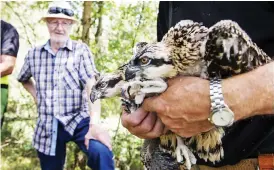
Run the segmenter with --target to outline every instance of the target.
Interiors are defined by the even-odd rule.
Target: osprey
[[[182,20],[169,30],[160,42],[148,44],[144,42],[136,44],[136,49],[132,58],[126,65],[123,70],[123,88],[125,98],[130,98],[131,102],[141,104],[144,97],[161,93],[167,88],[166,80],[173,77],[181,75],[201,77],[205,79],[216,78],[225,78],[247,72],[259,66],[267,63],[271,61],[270,57],[263,52],[235,22],[228,20],[223,20],[208,28],[199,23],[188,20]],[[221,160],[224,156],[221,139],[224,135],[224,130],[221,128],[215,128],[207,132],[188,138],[183,138],[171,132],[153,140],[146,140],[141,153],[141,157],[147,169],[152,169],[156,164],[160,165],[165,161],[156,160],[164,157],[168,159],[164,153],[168,153],[172,157],[176,159],[178,164],[174,163],[169,169],[174,169],[174,167],[178,167],[186,169],[190,169],[192,164],[196,164],[195,154],[206,161],[216,162]]]
[[[138,79],[149,81],[157,79],[162,79],[166,80],[173,77],[180,75],[201,77],[205,79],[214,78],[226,78],[235,75],[247,72],[255,68],[271,61],[271,58],[264,53],[256,44],[252,42],[250,38],[240,27],[237,23],[230,20],[223,20],[208,28],[199,23],[188,20],[183,20],[170,29],[160,42],[150,44],[143,42],[137,46],[138,50],[129,62],[125,72],[126,82],[134,78],[139,77]],[[180,151],[182,158],[177,153],[176,155],[179,162],[184,158],[184,165],[188,170],[192,166],[188,163],[196,163],[188,149],[206,161],[208,160],[212,162],[220,161],[224,156],[221,139],[224,135],[224,130],[221,128],[215,128],[207,132],[197,135],[187,139],[172,134],[161,137],[161,145],[174,143],[175,147],[171,145],[176,151]],[[153,85],[150,84],[151,91],[146,86],[146,90],[153,94]]]
[[[110,98],[108,97],[119,96],[123,92],[123,94],[128,93],[128,94],[131,92],[128,92],[122,91],[122,87],[125,85],[124,76],[124,72],[126,65],[120,66],[118,70],[112,73],[108,73],[100,75],[96,78],[96,82],[92,88],[91,90],[90,99],[93,104],[97,99]],[[139,106],[133,101],[135,100],[131,100],[127,97],[128,98],[121,96],[122,105],[128,113],[130,113],[136,110]],[[130,89],[130,88],[131,87],[127,88]]]

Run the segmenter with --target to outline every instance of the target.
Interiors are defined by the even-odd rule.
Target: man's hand
[[[137,137],[146,139],[159,137],[159,136],[163,134],[165,130],[164,125],[160,119],[155,113],[151,112],[147,112],[145,111],[141,108],[138,109],[138,110],[130,114],[129,114],[124,111],[123,112],[121,119],[122,121],[122,125],[129,130],[129,132],[137,136]]]
[[[178,77],[173,79],[169,80],[168,84],[168,88],[165,92],[158,96],[146,99],[142,106],[145,111],[152,112],[156,112],[167,128],[179,135],[184,137],[188,137],[199,134],[199,133],[209,131],[213,126],[208,120],[210,112],[209,84],[209,81],[200,78],[192,77]]]
[[[22,83],[24,88],[31,94],[36,104],[37,104],[36,90],[35,85],[35,81],[34,81],[31,79],[30,79],[27,81]]]
[[[89,130],[85,136],[85,143],[87,150],[89,147],[89,141],[90,139],[94,139],[99,141],[105,145],[111,150],[112,150],[111,141],[111,139],[107,131],[104,129],[99,125],[98,125],[92,124],[94,125],[90,125]]]
[[[209,130],[214,127],[208,120],[210,112],[209,81],[196,77],[185,77],[181,76],[169,80],[167,90],[159,96],[145,99],[141,108],[135,112],[129,115],[124,113],[122,117],[122,124],[132,133],[141,138],[151,138],[158,137],[164,130],[162,129],[169,129],[179,135],[185,137],[190,137]],[[256,115],[269,114],[273,114],[274,84],[273,78],[274,76],[274,61],[250,72],[222,80],[222,89],[226,103],[235,115],[235,121]],[[154,114],[149,113],[152,112],[157,113],[158,117]]]

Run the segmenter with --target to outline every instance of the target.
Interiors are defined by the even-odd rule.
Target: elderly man
[[[18,76],[18,79],[33,97],[37,104],[38,112],[38,118],[33,141],[34,146],[37,150],[41,165],[42,170],[59,170],[63,169],[66,153],[66,143],[73,140],[88,157],[88,166],[94,170],[105,170],[114,169],[114,164],[110,137],[106,131],[102,129],[98,123],[99,113],[94,111],[94,107],[89,107],[89,101],[87,97],[87,88],[94,79],[94,75],[97,73],[91,53],[87,45],[80,42],[70,40],[69,35],[72,25],[77,22],[74,18],[74,13],[69,3],[60,1],[50,3],[47,14],[41,19],[46,22],[50,36],[46,44],[31,49],[26,56],[24,64]],[[35,85],[31,78],[31,77],[36,81]]]

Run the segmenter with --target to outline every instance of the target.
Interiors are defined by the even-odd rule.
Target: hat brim
[[[48,14],[44,16],[40,19],[44,21],[49,18],[55,18],[68,19],[73,21],[73,23],[78,23],[78,22],[75,18],[62,14]]]

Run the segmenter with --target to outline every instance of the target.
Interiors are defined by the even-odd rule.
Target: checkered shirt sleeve
[[[97,74],[98,74],[98,72],[95,65],[94,61],[94,57],[93,57],[91,52],[86,44],[84,44],[82,56],[81,54],[80,59],[80,80],[84,87],[86,86],[87,80],[91,78]]]
[[[22,67],[21,71],[20,71],[18,76],[17,79],[19,82],[25,82],[27,81],[32,77],[30,65],[29,57],[32,50],[30,50],[27,54],[25,58],[24,63]]]

